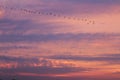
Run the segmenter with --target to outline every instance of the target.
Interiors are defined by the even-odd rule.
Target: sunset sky
[[[6,80],[10,80],[15,77],[17,80],[120,80],[120,0],[0,0],[0,79]]]

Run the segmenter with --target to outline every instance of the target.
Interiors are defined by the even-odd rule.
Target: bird
[[[52,12],[44,12],[38,11],[34,10],[36,9],[32,10],[25,8],[18,8],[12,7],[1,5],[0,4],[0,8],[3,9],[7,9],[12,10],[10,11],[16,10],[24,12],[24,14],[28,13],[33,14],[46,15],[52,16],[55,17],[60,17],[58,18],[63,17],[65,19],[78,21],[85,22],[87,24],[95,24],[95,21],[89,20],[89,18],[82,18],[82,19],[74,17],[62,15]]]

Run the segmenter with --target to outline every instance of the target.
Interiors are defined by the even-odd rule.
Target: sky
[[[0,0],[0,79],[9,80],[15,78],[18,80],[75,80],[120,80],[120,21],[119,23],[120,15],[120,0],[28,0]]]

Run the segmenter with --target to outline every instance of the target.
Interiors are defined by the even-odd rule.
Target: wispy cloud
[[[77,80],[119,80],[120,76],[119,72],[120,72],[119,66],[120,60],[120,30],[120,25],[119,20],[120,14],[120,5],[119,7],[120,1],[118,0],[28,0],[20,0],[18,1],[14,0],[8,1],[10,0],[0,0],[0,76],[4,79],[8,80],[8,77],[12,77],[15,76],[19,78],[19,80]]]

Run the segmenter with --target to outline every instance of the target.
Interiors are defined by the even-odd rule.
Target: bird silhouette
[[[3,9],[8,9],[12,11],[18,10],[19,11],[24,12],[24,14],[28,14],[26,13],[33,14],[44,15],[56,17],[61,18],[62,17],[64,19],[72,20],[76,21],[80,21],[85,23],[88,24],[95,24],[95,21],[91,20],[88,20],[88,18],[81,18],[81,19],[77,17],[66,16],[64,15],[57,14],[53,12],[47,12],[43,11],[45,12],[34,10],[36,9],[32,10],[25,8],[20,8],[10,7],[2,5],[0,5],[0,8]]]

